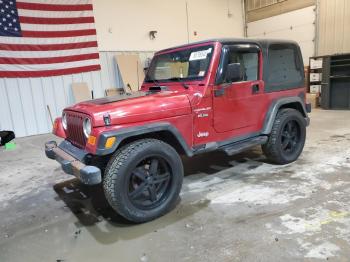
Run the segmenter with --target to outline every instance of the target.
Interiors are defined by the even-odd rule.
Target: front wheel
[[[272,130],[267,143],[262,146],[262,150],[269,160],[277,164],[287,164],[292,162],[296,160],[300,155],[303,149],[305,143],[306,133],[306,122],[304,118],[299,111],[290,108],[286,108],[280,110],[277,115],[275,121],[273,125]]]
[[[181,189],[183,177],[183,168],[181,159],[175,150],[169,145],[159,140],[153,139],[143,139],[131,143],[118,150],[108,163],[105,173],[103,184],[105,195],[110,205],[121,215],[130,221],[139,223],[149,221],[163,215],[175,206]]]

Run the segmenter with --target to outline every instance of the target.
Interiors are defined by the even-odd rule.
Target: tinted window
[[[256,52],[252,52],[230,51],[229,54],[228,64],[235,63],[239,63],[241,66],[243,81],[253,81],[258,79],[258,53]]]
[[[272,86],[278,86],[282,88],[285,86],[289,86],[294,83],[300,83],[303,79],[303,71],[300,65],[300,61],[298,53],[296,48],[292,45],[279,45],[275,44],[270,46],[268,54],[268,64],[269,62],[267,79],[268,83]]]

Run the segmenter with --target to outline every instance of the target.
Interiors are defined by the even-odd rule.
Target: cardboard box
[[[321,85],[310,85],[310,93],[317,94],[317,93],[321,93]]]
[[[109,88],[111,89],[106,89],[105,92],[105,96],[116,96],[121,95],[125,93],[124,89],[120,88]]]
[[[127,92],[134,91],[132,92],[138,91],[142,84],[145,76],[144,73],[143,67],[142,67],[139,55],[133,54],[117,54],[115,57],[115,61],[117,65],[121,75],[124,84],[124,88]]]
[[[310,82],[314,82],[321,81],[322,77],[322,73],[310,73]]]
[[[92,94],[86,82],[79,82],[77,83],[72,83],[72,87],[73,95],[75,99],[75,103],[78,103],[84,101],[91,100],[92,98]]]
[[[318,69],[322,68],[323,63],[323,59],[321,58],[317,59],[310,59],[310,69]]]
[[[315,94],[307,93],[306,96],[307,103],[310,103],[312,108],[317,108],[319,105],[319,94]]]

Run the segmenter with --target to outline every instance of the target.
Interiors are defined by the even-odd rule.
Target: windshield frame
[[[216,44],[208,42],[210,43],[204,43],[200,45],[187,46],[185,47],[179,48],[169,49],[165,51],[161,51],[155,54],[145,76],[144,82],[147,83],[172,82],[181,82],[200,81],[204,80],[208,75],[213,59],[215,51],[215,45]],[[155,64],[160,56],[183,51],[191,50],[195,51],[197,49],[203,49],[203,50],[211,48],[212,48],[212,50],[209,56],[209,61],[205,71],[205,74],[202,76],[181,77],[174,77],[166,79],[150,79],[149,77],[149,73],[152,68],[155,67]]]

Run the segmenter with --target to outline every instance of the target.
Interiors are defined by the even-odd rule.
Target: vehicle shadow
[[[177,204],[176,208],[164,216],[160,218],[150,222],[142,224],[135,224],[126,220],[115,212],[109,205],[104,195],[102,185],[92,186],[85,186],[76,178],[55,184],[53,187],[58,196],[66,205],[76,217],[79,222],[76,227],[85,227],[97,241],[104,244],[110,244],[122,239],[131,239],[139,237],[150,232],[155,231],[191,216],[209,205],[209,200],[187,201],[184,199]],[[200,173],[204,175],[214,175],[218,172],[232,167],[232,161],[237,162],[243,162],[261,157],[261,154],[255,150],[231,157],[219,152],[204,154],[191,158],[183,157],[185,176],[189,176]]]
[[[85,186],[76,178],[53,185],[53,187],[57,194],[60,200],[62,200],[79,221],[76,225],[79,228],[86,228],[98,243],[105,244],[111,244],[121,240],[130,240],[161,229],[182,220],[208,206],[209,201],[199,201],[195,203],[180,204],[180,199],[176,207],[170,212],[162,217],[150,222],[142,224],[135,224],[126,220],[115,212],[109,205],[104,195],[102,186]]]

